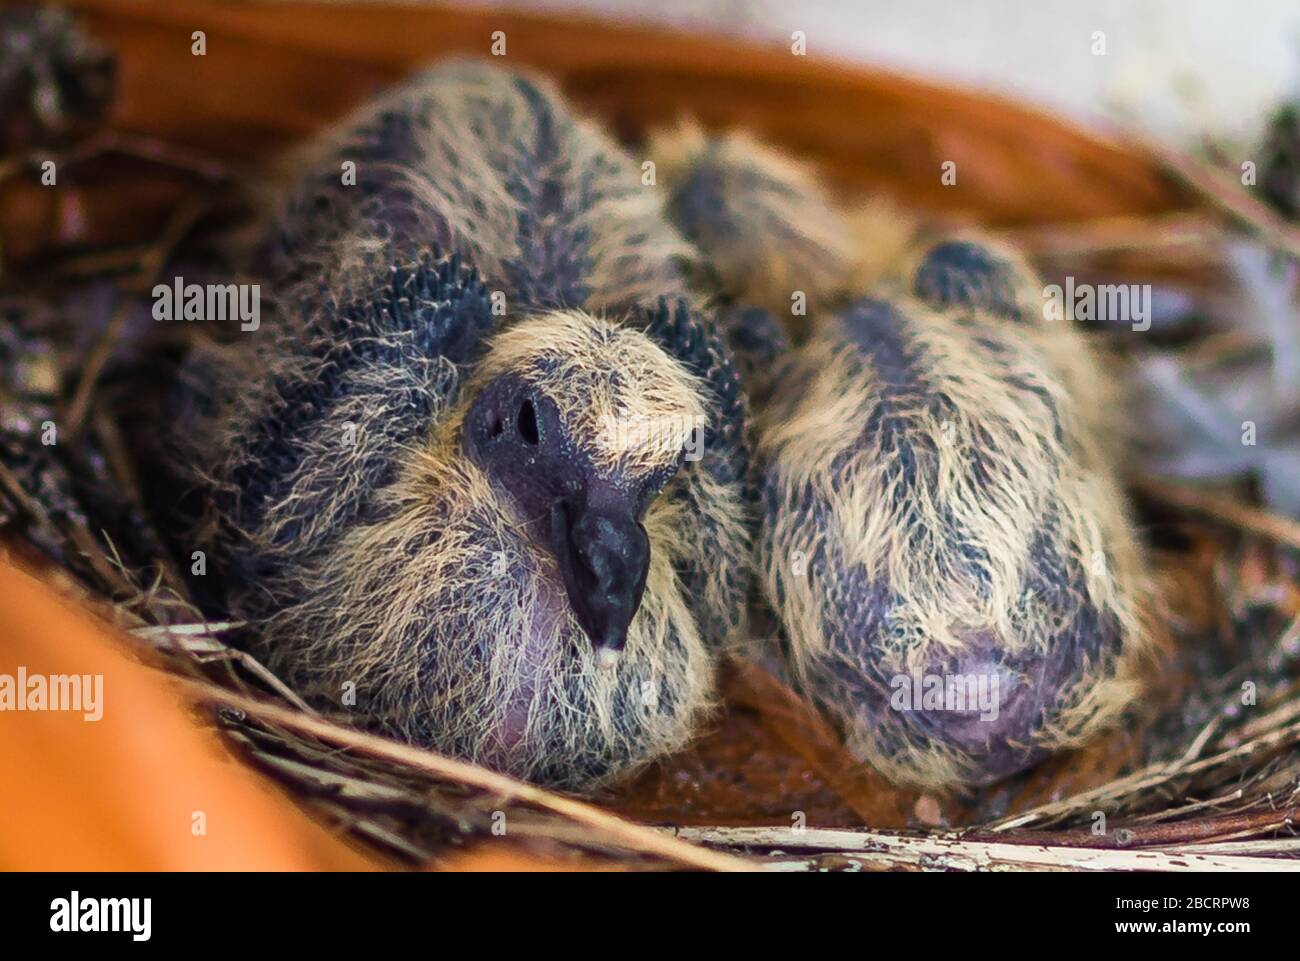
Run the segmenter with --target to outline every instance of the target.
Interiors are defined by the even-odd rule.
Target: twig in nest
[[[38,500],[30,496],[19,480],[4,462],[0,462],[0,490],[27,519],[50,534],[53,538],[72,547],[84,557],[106,588],[117,591],[124,596],[131,596],[138,593],[136,588],[120,571],[100,548],[86,528],[76,525],[65,531],[55,524]]]
[[[1230,220],[1272,247],[1286,251],[1293,258],[1300,259],[1300,230],[1264,203],[1250,196],[1236,177],[1208,166],[1194,159],[1139,136],[1138,142],[1168,174],[1192,190]]]
[[[245,626],[245,622],[237,621],[209,622],[186,624],[172,624],[148,626],[134,629],[130,633],[136,636],[148,638],[163,637],[181,638],[190,637],[211,637],[223,631],[236,629]]]
[[[634,852],[660,857],[691,868],[719,871],[752,871],[753,863],[735,856],[709,851],[608,813],[592,805],[551,792],[473,764],[450,758],[228,691],[214,685],[178,677],[174,682],[183,692],[199,701],[214,703],[381,760],[385,760],[484,791],[499,797],[544,809],[596,831],[600,841]]]
[[[115,480],[133,505],[142,506],[145,502],[136,472],[127,453],[117,422],[101,410],[93,418],[94,427],[106,463]],[[176,568],[170,554],[164,551],[155,559],[160,578],[166,582],[170,590],[181,600],[188,603],[190,599],[189,588],[184,578]],[[142,512],[144,522],[150,529],[158,543],[163,542],[147,513]],[[119,560],[119,565],[125,570],[126,565]]]
[[[38,525],[60,540],[64,540],[62,533],[50,519],[41,504],[27,492],[19,480],[4,462],[0,460],[0,490],[29,521]]]
[[[1126,824],[1104,835],[1094,835],[1089,831],[1020,831],[1010,838],[1014,843],[1079,848],[1117,848],[1130,849],[1199,843],[1206,844],[1218,839],[1240,839],[1292,828],[1299,812],[1293,807],[1283,810],[1255,810],[1169,823],[1144,824],[1140,823]],[[975,830],[962,835],[966,840],[1007,841],[1007,835],[994,831]]]
[[[20,156],[8,156],[0,159],[0,185],[27,169],[39,170],[43,162],[54,160],[58,167],[68,169],[106,154],[116,154],[150,162],[191,174],[203,180],[215,183],[228,179],[229,173],[220,162],[151,137],[123,134],[116,131],[106,130],[90,137],[61,154],[52,157],[48,151],[32,151]]]
[[[1221,807],[1230,803],[1242,801],[1246,795],[1245,790],[1239,787],[1225,795],[1216,796],[1185,804],[1179,807],[1169,808],[1132,818],[1128,823],[1156,823],[1177,818],[1184,818],[1192,813],[1208,809]]]
[[[1277,728],[1207,758],[1189,763],[1179,761],[1155,763],[1122,778],[1092,790],[1041,806],[989,825],[988,829],[995,832],[1005,832],[1031,823],[1052,820],[1083,810],[1091,810],[1104,803],[1112,804],[1178,779],[1186,778],[1233,761],[1273,751],[1300,740],[1300,722],[1294,722]]]
[[[1190,486],[1148,477],[1136,477],[1130,482],[1140,491],[1149,496],[1188,511],[1208,516],[1228,524],[1265,537],[1277,543],[1300,550],[1300,523],[1260,509],[1241,504],[1229,498]]]
[[[111,354],[113,347],[132,311],[136,306],[132,295],[150,289],[155,282],[158,274],[176,246],[193,225],[208,209],[208,201],[193,200],[180,206],[172,216],[162,236],[143,255],[137,279],[123,288],[123,297],[86,360],[81,378],[65,410],[65,428],[72,438],[79,436],[84,423],[90,400],[99,377]]]
[[[772,851],[775,856],[764,864],[767,870],[804,870],[828,867],[887,868],[909,868],[927,870],[1033,870],[1180,871],[1296,871],[1298,862],[1284,858],[1104,848],[1085,848],[1016,843],[1009,839],[997,841],[969,840],[961,834],[908,835],[900,833],[808,828],[795,833],[789,825],[774,827],[682,827],[671,829],[676,837],[695,842],[740,849]],[[800,857],[787,854],[791,851],[817,852]]]
[[[1199,212],[1180,213],[1157,216],[1126,216],[1002,229],[992,233],[995,237],[1037,258],[1075,258],[1086,255],[1149,252],[1154,248],[1173,248],[1190,247],[1200,250],[1208,249],[1225,238],[1227,231],[1217,220]]]
[[[314,717],[321,716],[278,677],[251,654],[229,646],[215,637],[219,631],[243,625],[238,622],[206,624],[160,625],[133,629],[130,633],[150,640],[161,648],[181,651],[204,663],[222,660],[236,662],[275,693],[302,711]],[[204,647],[203,641],[210,642],[210,646]]]

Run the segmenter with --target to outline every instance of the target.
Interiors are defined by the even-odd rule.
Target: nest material
[[[180,197],[147,244],[98,244],[92,252],[46,244],[39,268],[0,276],[0,535],[10,549],[119,627],[196,700],[247,761],[279,781],[305,808],[400,862],[424,865],[473,842],[492,839],[503,812],[512,838],[568,863],[655,867],[824,869],[939,868],[1295,868],[1300,844],[1292,823],[1300,803],[1300,525],[1264,510],[1248,483],[1213,492],[1146,478],[1135,481],[1166,591],[1172,659],[1161,685],[1169,696],[1127,731],[970,796],[940,797],[892,788],[847,757],[837,732],[760,665],[736,663],[725,672],[725,709],[688,751],[590,804],[544,791],[483,769],[370,735],[319,715],[231,639],[254,626],[203,620],[140,492],[148,470],[149,402],[157,393],[159,361],[183,349],[161,329],[137,323],[154,279],[178,259],[202,257],[219,188],[231,178],[219,160],[164,144],[103,135],[70,149],[61,168],[72,183],[96,184],[106,169],[155,178],[161,165]],[[1176,271],[1194,283],[1214,274],[1215,264],[1173,255],[1243,232],[1293,258],[1300,250],[1295,227],[1243,200],[1230,182],[1188,158],[1159,156],[1158,163],[1190,184],[1207,213],[1176,221],[1150,217],[1013,232],[1047,272]],[[40,171],[27,154],[0,159],[0,192],[20,196]],[[41,442],[49,424],[57,425],[58,443]]]

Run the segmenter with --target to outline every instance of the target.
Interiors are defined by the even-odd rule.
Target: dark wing
[[[473,269],[456,257],[428,257],[413,266],[392,266],[373,289],[322,295],[304,323],[275,329],[276,318],[264,321],[261,330],[241,335],[267,341],[242,345],[232,357],[195,356],[183,380],[181,403],[193,413],[193,422],[182,418],[175,439],[183,463],[204,464],[218,485],[214,506],[237,578],[263,577],[284,563],[306,561],[351,521],[375,517],[383,508],[382,492],[394,478],[402,450],[419,441],[454,402],[464,378],[479,357],[494,324],[489,294]],[[193,450],[193,441],[221,448],[220,460],[213,464],[211,451]]]
[[[737,624],[720,622],[742,611],[753,580],[750,557],[757,518],[757,483],[749,445],[747,401],[730,351],[709,317],[691,310],[684,300],[671,307],[663,299],[656,310],[644,312],[641,318],[645,333],[705,384],[708,402],[708,424],[705,430],[700,460],[686,465],[686,472],[708,476],[714,488],[738,488],[744,493],[737,518],[722,518],[700,483],[686,483],[676,495],[691,500],[686,509],[698,520],[689,534],[700,539],[703,547],[694,555],[713,559],[710,569],[685,570],[686,592],[694,603],[694,613],[707,639],[734,637]],[[709,597],[705,585],[711,585],[725,596]]]

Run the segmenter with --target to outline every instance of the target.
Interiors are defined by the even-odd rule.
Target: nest
[[[581,801],[361,731],[316,712],[231,640],[247,626],[203,618],[143,498],[160,367],[184,349],[183,339],[134,322],[152,286],[182,263],[200,262],[237,215],[229,188],[255,180],[259,164],[420,62],[449,51],[474,52],[496,27],[492,15],[401,9],[189,6],[183,31],[204,30],[210,53],[199,62],[166,35],[174,15],[92,0],[74,5],[119,63],[118,107],[107,122],[42,115],[34,128],[51,140],[38,150],[10,145],[0,164],[0,386],[0,536],[12,555],[91,609],[188,697],[245,761],[273,778],[310,814],[347,833],[383,861],[414,865],[444,862],[460,849],[496,842],[503,813],[512,845],[570,866],[826,869],[1285,868],[1300,852],[1293,821],[1300,804],[1300,524],[1272,511],[1256,477],[1229,476],[1212,485],[1138,472],[1130,479],[1163,594],[1170,656],[1157,687],[1163,694],[1123,731],[976,794],[940,797],[893,787],[849,758],[835,729],[763,667],[738,661],[723,670],[724,707],[690,748],[604,796]],[[1181,297],[1182,313],[1145,340],[1102,328],[1095,331],[1138,369],[1157,352],[1187,371],[1258,345],[1223,297],[1233,244],[1248,243],[1285,263],[1300,255],[1296,226],[1243,191],[1236,172],[1139,143],[1103,144],[1039,114],[910,81],[789,58],[789,53],[583,24],[511,17],[511,55],[556,75],[570,95],[635,145],[646,128],[691,112],[709,127],[742,126],[815,162],[845,194],[879,193],[940,219],[979,224],[1024,247],[1047,276],[1150,282]],[[964,190],[945,193],[936,174],[943,160],[956,160]],[[40,184],[43,162],[54,157],[61,185],[58,199]],[[258,90],[257,96],[203,100],[204,89]],[[102,78],[103,58],[78,51]],[[41,443],[53,423],[59,443]]]

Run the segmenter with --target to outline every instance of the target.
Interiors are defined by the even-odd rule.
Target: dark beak
[[[631,620],[641,604],[649,565],[650,549],[648,537],[633,511],[620,506],[575,508],[563,500],[555,500],[551,513],[551,540],[571,606],[579,623],[599,653],[609,652],[609,658],[623,649]]]

